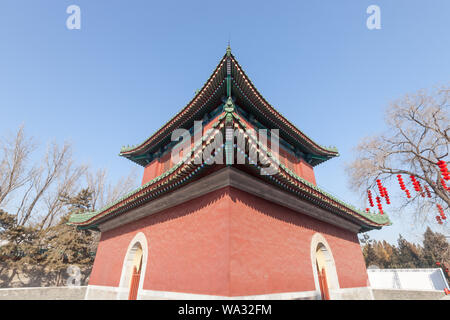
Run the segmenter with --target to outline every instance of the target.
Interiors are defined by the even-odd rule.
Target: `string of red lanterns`
[[[450,191],[450,187],[447,186],[445,180],[441,178],[440,180],[441,184],[444,189],[445,190]]]
[[[383,191],[385,196],[386,202],[388,205],[390,204],[390,200],[388,192],[386,188],[384,187],[383,186]]]
[[[426,191],[427,197],[430,198],[431,198],[431,194],[429,189],[428,186],[425,185],[424,187]]]
[[[376,181],[379,193],[380,196],[376,196],[377,205],[380,214],[383,214],[383,209],[381,201],[381,198],[385,198],[387,205],[391,204],[387,188],[383,186],[380,179],[377,179]],[[431,194],[430,190],[427,185],[421,186],[420,182],[416,178],[414,175],[410,175],[411,180],[415,191],[423,197],[428,196],[426,197],[431,198]],[[438,160],[437,164],[443,177],[440,180],[442,186],[445,190],[450,191],[450,187],[448,187],[445,181],[450,179],[450,174],[447,167],[447,163],[442,160]],[[398,174],[397,177],[400,187],[406,194],[407,198],[411,198],[410,191],[406,187],[401,174]],[[436,215],[436,219],[439,224],[443,224],[442,220],[446,220],[446,216],[441,205],[437,204],[437,207],[440,215]],[[367,193],[370,206],[374,207],[373,197],[371,190],[367,190]],[[369,208],[366,208],[366,212],[370,212]]]
[[[384,194],[384,189],[381,183],[381,180],[379,179],[377,179],[376,182],[378,186],[379,192],[381,197],[382,197],[386,196]]]
[[[371,207],[375,206],[374,205],[372,197],[372,194],[370,190],[367,190],[369,202]]]
[[[450,173],[448,171],[447,165],[445,161],[441,160],[440,159],[437,163],[437,164],[440,169],[441,173],[445,180],[450,180]]]
[[[411,198],[410,192],[409,191],[406,187],[405,185],[401,174],[398,174],[397,176],[401,190],[405,191],[405,192],[407,196],[407,198]]]
[[[413,184],[415,191],[419,193],[422,191],[421,188],[421,186],[418,180],[417,181],[414,175],[410,175],[410,178]]]
[[[443,218],[441,219],[446,220],[446,217],[442,207],[440,204],[437,204],[437,207],[440,214],[440,219]]]
[[[377,204],[379,211],[380,214],[383,214],[383,210],[381,202],[380,197],[377,196],[376,198]]]

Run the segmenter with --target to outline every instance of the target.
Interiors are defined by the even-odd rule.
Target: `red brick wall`
[[[156,214],[103,233],[97,252],[89,284],[92,285],[119,286],[121,270],[129,243],[138,232],[143,232],[147,238],[149,248],[146,274],[143,288],[155,290],[225,295],[228,291],[228,226],[229,222],[228,211],[229,199],[224,189],[222,189]]]
[[[135,235],[141,231],[146,235],[149,247],[147,267],[143,289],[231,296],[315,290],[310,255],[311,238],[315,232],[320,232],[327,240],[335,260],[340,288],[367,286],[367,275],[363,258],[356,234],[321,222],[233,188],[225,188],[175,207],[107,232],[102,235],[90,280],[90,285],[119,286],[121,270],[128,245]]]
[[[145,167],[142,181],[141,185],[143,185],[162,174],[176,164],[171,161],[171,155],[172,149],[167,151],[161,158],[154,160]],[[210,122],[203,126],[203,133],[206,134],[207,130],[212,129],[213,124],[215,123],[218,117],[218,115],[216,118],[210,121]],[[194,135],[191,138],[191,149],[194,148]],[[182,150],[180,150],[180,159],[183,154]]]
[[[159,175],[160,175],[160,161],[159,159],[155,159],[145,167],[142,181],[141,185],[143,185]]]
[[[335,261],[339,282],[341,288],[360,287],[367,286],[367,275],[361,249],[356,234],[330,225],[236,189],[231,189],[230,197],[234,204],[230,206],[230,246],[231,250],[230,259],[230,295],[247,295],[268,293],[315,290],[310,253],[312,236],[317,232],[321,233],[328,242]]]
[[[297,158],[292,152],[290,152],[281,145],[279,147],[279,159],[281,163],[297,174],[297,175],[314,184],[316,183],[313,167],[307,163],[302,159]],[[174,165],[171,161],[171,150],[169,150],[159,159],[154,160],[145,167],[142,182],[143,185],[166,171]],[[206,133],[208,129],[211,129],[217,118],[212,120],[207,125],[203,126],[203,133]],[[246,124],[248,128],[254,128],[253,125],[242,118],[241,120]],[[191,149],[194,145],[194,137],[191,138]],[[183,155],[181,151],[179,155]]]

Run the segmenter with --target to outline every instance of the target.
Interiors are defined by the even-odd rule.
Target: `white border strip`
[[[191,300],[231,300],[236,299],[257,300],[257,299],[264,300],[268,300],[275,299],[273,300],[296,299],[315,299],[320,298],[320,292],[316,291],[289,292],[283,293],[266,294],[245,296],[231,296],[233,297],[226,296],[214,295],[200,294],[176,292],[151,290],[140,290],[138,294],[138,299],[143,299],[150,298],[158,299]],[[97,299],[89,296],[89,291],[100,291],[112,293],[118,296],[125,293],[130,289],[124,288],[108,286],[89,285],[87,289],[85,299]]]
[[[150,290],[139,290],[138,299],[150,299],[183,300],[279,300],[302,299],[311,299],[313,300],[320,299],[320,291],[311,291],[291,292],[267,294],[243,296],[226,296],[214,295],[200,294],[164,291]],[[101,297],[90,297],[88,292],[95,291],[101,291],[115,294],[117,296],[126,292],[128,292],[128,288],[113,287],[109,286],[89,285],[87,290],[85,299],[101,299]],[[369,289],[366,287],[361,288],[352,288],[340,289],[339,291],[343,290],[348,291],[363,289]]]

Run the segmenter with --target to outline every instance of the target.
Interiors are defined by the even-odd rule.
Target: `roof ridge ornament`
[[[231,56],[231,52],[230,41],[228,41],[227,50],[226,48],[226,53],[227,57],[230,57]]]
[[[235,111],[235,107],[234,102],[231,96],[229,97],[228,97],[226,102],[224,106],[224,111],[228,113],[231,113]]]
[[[225,113],[225,145],[224,149],[225,151],[226,165],[232,165],[233,163],[234,152],[233,149],[234,132],[233,127],[234,122],[233,120],[233,116],[235,109],[235,107],[232,96],[228,96],[223,109]]]

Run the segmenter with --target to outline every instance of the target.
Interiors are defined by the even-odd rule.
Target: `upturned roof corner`
[[[311,161],[311,165],[315,166],[331,158],[338,156],[338,149],[325,147],[315,142],[291,123],[262,96],[245,73],[231,52],[231,48],[228,44],[225,54],[209,78],[188,104],[170,120],[145,141],[137,145],[124,147],[120,150],[120,155],[145,167],[149,160],[145,154],[154,153],[170,142],[170,136],[174,129],[189,127],[195,118],[201,118],[203,114],[222,103],[222,98],[232,98],[235,104],[235,99],[239,99],[239,106],[245,105],[256,115],[270,127],[280,129],[280,134],[288,139],[291,144],[314,156]]]

